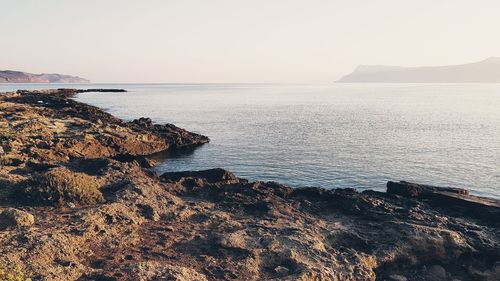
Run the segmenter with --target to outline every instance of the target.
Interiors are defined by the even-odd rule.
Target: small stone
[[[428,277],[428,280],[435,281],[447,280],[446,279],[446,271],[442,266],[438,265],[434,265],[432,266],[431,266],[427,273]]]
[[[36,146],[37,148],[44,149],[48,149],[52,146],[47,142],[45,141],[41,141],[37,143]]]
[[[227,234],[225,233],[220,235],[219,239],[219,243],[222,247],[226,248],[245,249],[246,249],[246,239],[247,235],[245,231],[242,230]]]
[[[0,228],[13,227],[28,227],[34,224],[35,220],[33,215],[27,212],[13,208],[9,208],[0,212]]]
[[[407,278],[404,276],[396,274],[392,275],[390,275],[389,278],[389,280],[394,281],[407,281]]]
[[[289,269],[283,266],[277,266],[274,270],[275,272],[281,275],[285,275],[289,273]]]

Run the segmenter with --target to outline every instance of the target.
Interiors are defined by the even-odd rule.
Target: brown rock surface
[[[145,155],[168,149],[197,145],[207,142],[208,138],[182,130],[172,125],[157,125],[145,118],[130,122],[124,122],[96,108],[70,100],[72,89],[46,92],[25,92],[0,94],[0,144],[4,151],[0,168],[0,209],[17,208],[34,215],[36,221],[29,227],[7,227],[0,230],[0,263],[17,265],[33,280],[426,280],[499,280],[500,239],[498,217],[471,215],[469,208],[457,208],[462,203],[440,204],[443,191],[439,188],[418,193],[424,187],[413,184],[410,191],[384,193],[372,191],[360,192],[350,189],[293,188],[272,182],[249,182],[221,169],[191,172],[167,173],[158,177]],[[54,206],[32,205],[18,199],[25,183],[55,169],[85,174],[98,184],[105,202],[93,204],[75,204],[71,202]],[[454,200],[469,198],[466,192],[452,193]],[[476,199],[476,210],[487,206]]]
[[[28,227],[34,224],[35,220],[34,216],[27,212],[13,208],[9,208],[0,211],[0,229],[11,227]]]
[[[399,182],[387,182],[387,192],[391,194],[400,195],[406,197],[423,199],[436,207],[443,207],[450,211],[453,210],[459,213],[464,214],[488,221],[497,221],[500,225],[499,217],[500,219],[500,202],[497,200],[470,195],[467,190],[455,188],[423,185],[403,181]]]

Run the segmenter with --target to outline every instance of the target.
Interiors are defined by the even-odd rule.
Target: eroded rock
[[[387,182],[387,193],[391,194],[400,195],[405,197],[422,199],[427,200],[434,206],[459,213],[463,215],[464,214],[484,220],[491,224],[498,224],[499,222],[498,217],[500,217],[500,202],[497,200],[470,195],[468,191],[463,189],[448,187],[440,187],[411,183],[402,181],[398,183],[392,182]]]
[[[0,166],[0,209],[5,210],[14,207],[36,215],[36,227],[16,227],[31,224],[29,216],[0,231],[0,259],[21,265],[27,276],[37,280],[340,280],[397,280],[420,281],[424,278],[438,278],[448,280],[499,280],[500,237],[495,201],[469,195],[464,191],[404,183],[386,193],[373,191],[359,192],[353,189],[294,188],[273,182],[248,182],[223,169],[170,173],[158,177],[151,168],[153,164],[145,154],[205,143],[208,138],[188,132],[171,125],[159,125],[146,118],[124,122],[97,108],[76,102],[70,98],[79,91],[59,90],[55,91],[24,91],[0,95],[0,128],[10,128],[0,132],[0,141],[6,157],[20,160],[19,166]],[[68,200],[64,192],[49,198],[63,198],[64,204],[39,204],[35,205],[13,200],[28,179],[62,170],[67,175],[80,175],[87,187],[91,181],[105,200],[91,205],[75,200]]]
[[[35,219],[33,215],[25,211],[13,208],[8,208],[0,211],[0,229],[10,227],[30,227],[35,223]]]
[[[176,266],[172,265],[168,265],[152,262],[144,262],[125,266],[125,270],[130,271],[133,280],[144,281],[164,280],[181,281],[191,281],[195,280],[200,281],[208,281],[204,275],[197,272],[195,270],[184,267]]]

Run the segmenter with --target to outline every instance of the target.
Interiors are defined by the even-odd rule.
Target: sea
[[[251,180],[274,181],[295,187],[354,188],[360,190],[385,190],[387,181],[407,181],[425,184],[466,188],[476,195],[500,198],[500,84],[331,84],[323,85],[283,84],[45,84],[0,84],[0,92],[22,89],[67,88],[124,88],[127,93],[85,93],[77,96],[76,100],[97,106],[126,121],[148,116],[156,123],[172,123],[180,127],[210,137],[211,142],[196,149],[157,156],[159,172],[208,169],[220,167],[234,172],[237,176]]]

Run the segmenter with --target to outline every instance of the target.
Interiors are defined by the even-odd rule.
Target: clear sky
[[[37,73],[53,72],[77,75],[90,79],[94,82],[261,82],[328,83],[351,71],[359,64],[383,64],[409,66],[454,64],[477,61],[493,56],[500,56],[500,0],[238,0],[30,0],[0,0],[0,69],[20,70]]]

